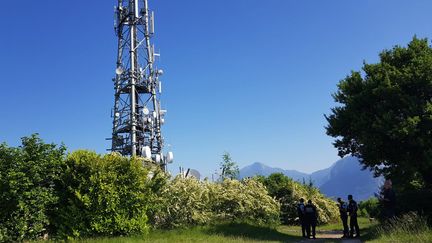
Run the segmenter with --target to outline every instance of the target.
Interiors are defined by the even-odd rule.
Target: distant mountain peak
[[[328,168],[320,170],[310,174],[304,173],[294,170],[286,170],[279,168],[274,168],[260,162],[255,162],[240,169],[240,178],[251,177],[258,175],[267,176],[274,173],[281,173],[291,178],[296,181],[302,182],[303,180],[308,181],[312,179],[313,183],[325,194],[330,197],[341,197],[345,198],[347,194],[352,194],[359,200],[363,200],[373,196],[374,193],[378,191],[383,179],[381,178],[374,178],[373,173],[367,170],[363,170],[358,159],[359,158],[348,156],[337,161]]]
[[[249,166],[256,167],[268,167],[268,166],[260,162],[255,162]]]
[[[239,177],[241,178],[252,177],[258,175],[267,176],[274,173],[281,173],[287,176],[299,181],[308,176],[307,174],[294,170],[284,170],[280,168],[271,167],[264,164],[265,163],[258,162],[254,162],[253,164],[246,166],[241,169],[240,168],[240,173]]]

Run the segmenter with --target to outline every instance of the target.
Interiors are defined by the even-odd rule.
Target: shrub
[[[195,179],[177,177],[171,181],[159,192],[158,196],[153,203],[161,206],[156,210],[151,212],[151,220],[156,228],[172,228],[203,224],[208,224],[214,222],[223,221],[252,222],[258,224],[274,224],[278,222],[279,206],[277,202],[269,196],[264,186],[260,183],[254,180],[247,180],[241,181],[227,179],[220,183],[201,182]]]
[[[397,215],[406,213],[414,211],[418,214],[426,217],[429,219],[429,223],[432,224],[432,188],[423,188],[424,185],[418,186],[411,185],[405,186],[400,185],[399,187],[395,185],[396,197],[396,211]]]
[[[377,218],[380,217],[381,211],[380,207],[380,203],[378,199],[373,197],[365,201],[360,202],[359,205],[360,216],[367,217]]]
[[[194,179],[185,179],[177,176],[175,179],[167,183],[158,193],[157,197],[154,198],[152,204],[160,206],[151,212],[151,220],[156,228],[171,228],[208,223],[213,218],[213,213],[211,212],[209,196],[209,189],[206,184],[200,182]]]
[[[294,181],[281,173],[274,173],[267,177],[260,176],[256,178],[265,185],[270,195],[278,200],[281,206],[280,211],[281,219],[284,224],[291,224],[297,222],[298,218],[297,211],[297,204],[301,198],[306,200],[310,199],[317,208],[318,214],[318,223],[326,223],[338,220],[338,209],[334,201],[326,197],[316,188],[311,184],[303,184]]]
[[[22,146],[15,148],[9,147],[5,144],[0,144],[0,241],[20,241],[40,238],[47,234],[52,232],[51,218],[57,213],[58,198],[56,186],[59,180],[64,162],[65,152],[65,147],[52,144],[45,144],[36,134],[29,137],[22,138]]]
[[[146,212],[151,195],[151,190],[147,171],[143,166],[143,161],[136,158],[129,159],[114,153],[103,156],[87,151],[76,151],[67,157],[63,175],[61,179],[62,194],[61,206],[56,221],[59,236],[63,238],[70,238],[88,236],[112,236],[117,235],[140,234],[147,232],[147,217]]]
[[[267,224],[274,225],[279,223],[279,203],[274,199],[268,195],[268,192],[262,183],[253,179],[246,179],[242,181],[227,179],[219,184],[208,184],[212,187],[210,196],[213,210],[217,219],[222,220],[227,220],[245,222],[252,222],[256,224]]]

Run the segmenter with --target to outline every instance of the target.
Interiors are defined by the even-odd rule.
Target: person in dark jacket
[[[359,226],[357,220],[357,216],[358,206],[356,202],[356,201],[353,200],[353,196],[352,195],[348,195],[348,198],[349,202],[347,211],[348,211],[350,219],[350,235],[349,235],[351,238],[354,237],[354,230],[356,232],[356,236],[355,237],[360,237],[360,233]]]
[[[317,222],[317,218],[318,216],[316,207],[313,205],[311,200],[308,200],[307,206],[306,204],[305,207],[305,214],[306,224],[307,238],[310,238],[311,234],[314,240],[315,239],[316,239],[315,229],[316,229]],[[311,231],[312,229],[312,233]]]
[[[306,237],[306,228],[305,213],[305,209],[304,200],[302,197],[299,201],[299,203],[297,205],[297,212],[299,219],[299,221],[301,225],[302,233],[302,237]]]
[[[348,204],[345,202],[340,198],[337,199],[337,200],[339,204],[338,207],[339,207],[340,217],[342,221],[343,225],[343,237],[341,238],[346,238],[349,236],[348,221],[348,211],[347,213],[348,208]]]
[[[392,188],[392,181],[389,179],[387,179],[384,184],[384,188],[383,188],[381,201],[383,206],[383,214],[384,218],[388,220],[388,219],[395,217],[395,213],[396,197],[394,190]]]

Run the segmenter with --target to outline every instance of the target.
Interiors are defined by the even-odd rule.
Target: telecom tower
[[[118,0],[118,4],[115,8],[115,31],[118,38],[118,55],[114,81],[115,85],[115,102],[112,114],[113,121],[112,144],[111,151],[118,152],[125,156],[138,156],[151,159],[165,171],[167,164],[172,162],[173,158],[172,151],[163,156],[163,140],[161,129],[166,111],[161,109],[160,96],[162,92],[161,82],[159,78],[164,72],[155,65],[156,58],[160,56],[156,53],[152,40],[154,33],[154,12],[149,11],[148,0]]]

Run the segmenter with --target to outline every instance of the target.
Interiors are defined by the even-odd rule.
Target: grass
[[[425,242],[432,242],[432,228],[429,227],[425,218],[421,217],[414,213],[409,213],[398,218],[391,220],[385,224],[376,226],[371,232],[368,242],[373,242],[377,243],[384,242],[414,242],[418,243]]]
[[[278,242],[298,242],[302,240],[300,226],[279,226],[274,228],[270,227],[264,227],[238,223],[233,223],[229,224],[221,224],[205,226],[199,226],[186,229],[162,230],[155,230],[144,236],[103,238],[97,238],[77,240],[76,242],[89,243],[115,243],[119,242],[126,243],[149,242],[161,243],[165,242],[169,243],[174,242],[205,242],[212,243],[216,242],[231,243],[237,242],[241,243],[250,242],[254,243],[259,242],[267,243]],[[414,214],[408,214],[384,226],[375,221],[371,221],[365,217],[358,220],[362,235],[361,240],[365,242],[381,243],[388,242],[413,242],[417,243],[428,242],[432,242],[432,230],[426,223],[424,219]],[[326,232],[329,234],[333,233],[333,239],[325,239],[317,240],[317,242],[341,242],[339,238],[339,234],[333,232],[340,232],[342,227],[341,223],[334,223],[325,225],[318,226],[317,231],[318,237]]]
[[[277,228],[262,227],[245,224],[221,224],[219,225],[194,227],[189,229],[163,230],[158,230],[150,232],[148,235],[144,236],[127,237],[105,238],[86,239],[77,241],[77,242],[90,243],[107,243],[122,242],[126,243],[147,242],[153,242],[157,243],[168,242],[221,242],[225,243],[238,242],[264,242],[268,243],[273,242],[297,242],[301,240],[301,237],[294,234],[286,234],[278,231]]]
[[[166,242],[207,242],[211,243],[216,242],[230,243],[239,242],[241,243],[246,242],[263,242],[267,243],[276,242],[298,242],[302,240],[301,235],[301,231],[299,226],[279,226],[275,228],[257,226],[246,224],[232,223],[234,224],[221,224],[206,226],[199,226],[186,229],[164,230],[158,230],[152,231],[146,236],[125,237],[105,238],[98,238],[78,240],[77,242],[88,243],[107,243],[122,242],[126,243],[149,242],[161,243]],[[341,229],[341,223],[335,223],[317,227],[317,230],[322,231],[335,231]],[[360,218],[358,223],[363,227],[369,227],[371,224],[369,220]],[[325,239],[318,242],[341,242],[337,239]]]

